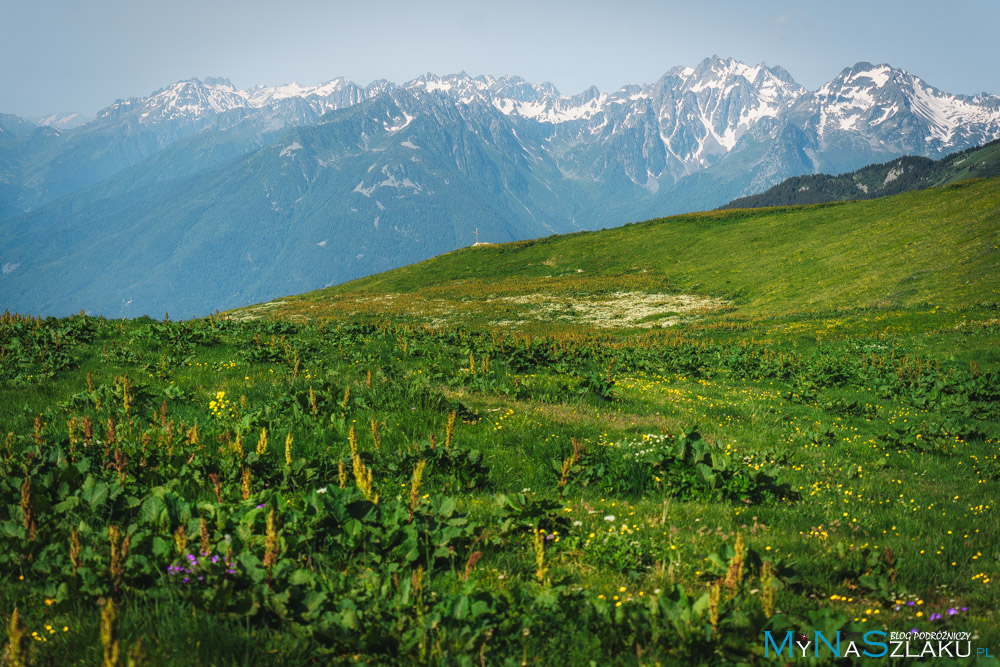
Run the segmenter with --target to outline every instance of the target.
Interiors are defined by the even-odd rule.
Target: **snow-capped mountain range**
[[[844,71],[816,91],[807,91],[781,67],[750,66],[732,59],[713,57],[694,67],[675,67],[653,84],[627,86],[607,94],[592,88],[573,96],[564,96],[550,83],[536,84],[515,76],[424,75],[400,86],[381,80],[364,87],[341,77],[315,85],[256,86],[247,90],[236,89],[227,78],[186,79],[143,98],[121,99],[100,112],[92,126],[127,119],[149,126],[184,122],[196,129],[217,125],[219,116],[230,116],[229,124],[238,122],[250,114],[260,114],[281,128],[312,123],[326,112],[355,105],[397,87],[443,95],[458,104],[488,103],[504,114],[555,126],[575,137],[607,137],[638,122],[637,115],[644,114],[656,125],[665,161],[684,165],[682,173],[695,171],[734,149],[740,137],[763,119],[787,118],[816,137],[819,147],[832,144],[840,133],[856,133],[880,144],[890,139],[890,150],[910,151],[919,154],[942,154],[994,135],[1000,125],[1000,97],[983,93],[972,97],[944,93],[907,72],[889,66],[860,63]],[[57,119],[75,114],[58,114],[38,124],[61,127]]]
[[[815,91],[807,91],[781,67],[751,66],[732,59],[710,57],[695,67],[675,67],[653,84],[627,86],[606,94],[592,88],[573,96],[563,96],[551,83],[536,84],[515,76],[424,75],[400,86],[381,80],[364,87],[341,77],[316,85],[257,86],[243,91],[224,78],[186,79],[146,97],[115,101],[82,127],[76,114],[55,114],[37,124],[65,132],[60,141],[35,142],[41,156],[12,155],[26,173],[9,170],[4,181],[22,186],[21,201],[0,207],[26,210],[71,191],[89,179],[94,183],[197,132],[242,128],[247,149],[259,148],[284,129],[316,123],[327,112],[352,107],[394,90],[426,93],[464,107],[490,106],[509,118],[534,124],[516,136],[529,152],[546,152],[557,159],[568,178],[616,178],[622,176],[654,193],[688,175],[709,168],[733,154],[763,144],[793,144],[801,153],[788,164],[772,164],[745,183],[741,195],[763,190],[783,178],[807,171],[848,171],[878,159],[913,154],[936,157],[996,138],[1000,130],[1000,97],[984,93],[971,97],[944,93],[907,72],[887,66],[858,63]],[[95,159],[66,184],[48,168],[51,163],[76,162],[68,153],[101,144]]]
[[[425,75],[400,85],[381,80],[365,86],[340,78],[316,85],[259,86],[244,90],[221,78],[184,80],[145,97],[116,101],[83,126],[60,114],[40,125],[0,113],[0,264],[19,267],[0,276],[0,295],[14,308],[36,312],[78,312],[81,307],[111,314],[170,313],[194,314],[317,287],[415,261],[469,243],[467,228],[480,227],[494,242],[613,225],[673,213],[717,207],[739,196],[760,192],[790,176],[822,172],[840,173],[909,153],[934,158],[1000,138],[1000,96],[984,93],[970,97],[945,93],[904,70],[861,62],[848,68],[815,91],[805,90],[785,69],[712,56],[693,67],[674,67],[653,83],[563,96],[553,85],[532,83],[516,76]],[[107,264],[108,242],[131,250],[119,262]],[[70,249],[50,242],[59,233],[74,240]],[[90,267],[86,285],[79,285],[79,265]],[[150,268],[142,279],[127,274],[139,267]],[[188,290],[186,280],[198,280],[199,290]]]
[[[782,67],[750,66],[732,59],[713,57],[694,67],[674,67],[654,84],[626,86],[609,94],[592,88],[573,96],[564,96],[550,83],[536,84],[515,76],[424,75],[399,87],[441,94],[461,105],[484,101],[505,114],[557,126],[572,124],[576,133],[607,138],[639,114],[651,113],[666,154],[691,171],[734,149],[739,138],[762,119],[788,116],[816,135],[821,145],[829,144],[831,135],[852,131],[884,142],[882,134],[902,132],[908,140],[920,133],[921,149],[904,141],[893,144],[901,150],[944,153],[997,132],[1000,122],[1000,97],[984,93],[971,97],[944,93],[907,72],[889,66],[860,63],[844,71],[816,91],[806,91]],[[355,105],[398,86],[381,80],[364,87],[341,77],[316,85],[257,86],[247,90],[236,89],[227,78],[184,80],[144,98],[121,99],[100,112],[95,123],[129,117],[149,126],[170,122],[198,122],[236,111],[258,112],[285,126],[308,124],[327,112]],[[54,125],[55,116],[39,124]]]
[[[180,81],[145,98],[132,98],[118,101],[98,113],[97,121],[113,121],[124,118],[131,118],[144,125],[185,122],[206,126],[211,118],[241,110],[246,113],[259,112],[285,125],[310,123],[327,111],[353,105],[378,93],[384,88],[377,83],[364,88],[343,78],[312,86],[302,86],[296,83],[272,87],[258,86],[248,90],[236,89],[227,78],[208,78],[203,81],[198,79]]]

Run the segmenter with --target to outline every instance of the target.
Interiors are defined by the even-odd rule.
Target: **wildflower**
[[[269,581],[270,579],[271,569],[277,560],[277,555],[278,539],[275,513],[273,507],[268,514],[266,530],[265,553],[263,564],[267,570]]]
[[[120,646],[120,641],[117,636],[117,607],[113,600],[109,600],[101,611],[101,626],[100,635],[103,648],[103,664],[108,665],[113,665],[118,664],[119,660]]]
[[[615,515],[606,515],[603,520],[607,521],[612,522],[616,520],[616,519]]]

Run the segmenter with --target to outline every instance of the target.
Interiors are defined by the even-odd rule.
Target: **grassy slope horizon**
[[[460,249],[416,264],[335,286],[232,311],[239,316],[328,317],[350,313],[416,317],[453,312],[485,323],[506,316],[468,305],[478,299],[490,301],[541,292],[591,298],[618,292],[691,294],[725,300],[729,304],[708,314],[712,319],[735,319],[834,309],[912,307],[929,304],[964,305],[1000,301],[1000,178],[966,181],[939,188],[905,193],[881,199],[801,206],[705,212],[662,218],[611,229]]]
[[[904,192],[942,186],[974,178],[990,178],[1000,175],[1000,139],[984,145],[956,152],[937,160],[911,155],[904,156],[882,163],[869,165],[853,171],[839,174],[807,174],[789,178],[760,193],[735,199],[718,209],[752,208],[809,204],[847,200],[874,199]]]

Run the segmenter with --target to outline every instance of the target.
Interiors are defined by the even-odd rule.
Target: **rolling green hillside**
[[[195,320],[0,317],[0,625],[0,652],[12,664],[109,664],[204,665],[419,664],[565,665],[778,665],[767,631],[784,647],[803,629],[845,639],[818,654],[816,665],[886,645],[859,640],[869,631],[969,632],[960,654],[1000,645],[997,499],[1000,495],[1000,180],[974,181],[867,202],[707,213],[656,220],[613,230],[470,248],[338,287]]]
[[[721,208],[726,209],[812,204],[826,202],[877,198],[909,191],[944,185],[972,178],[991,178],[1000,175],[1000,141],[994,141],[984,145],[954,153],[936,161],[917,156],[904,156],[885,163],[870,165],[852,172],[836,175],[820,174],[799,176],[787,179],[762,193],[736,199]]]
[[[655,220],[614,229],[499,245],[469,247],[414,265],[341,285],[236,311],[244,318],[266,313],[282,316],[319,317],[350,313],[380,313],[443,321],[463,320],[499,324],[564,321],[582,323],[565,309],[575,307],[586,324],[588,307],[602,308],[612,324],[649,324],[681,316],[727,320],[836,309],[909,307],[927,304],[953,306],[1000,300],[1000,179],[970,181],[873,201],[693,214]],[[663,295],[663,302],[650,304],[651,312],[627,313],[628,304],[654,299]],[[556,309],[538,294],[553,294],[574,299]],[[687,311],[665,296],[690,295]]]

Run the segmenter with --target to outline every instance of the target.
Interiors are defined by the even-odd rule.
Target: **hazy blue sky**
[[[1000,0],[852,0],[664,1],[510,0],[489,5],[468,1],[382,0],[376,3],[305,0],[5,0],[0,16],[0,112],[34,115],[57,111],[79,111],[91,114],[120,97],[143,95],[186,77],[227,76],[239,87],[292,82],[316,83],[343,75],[363,85],[379,77],[400,83],[424,73],[519,74],[532,81],[552,81],[564,95],[576,93],[593,84],[604,90],[654,81],[673,65],[693,65],[712,54],[785,67],[800,83],[812,90],[857,61],[885,62],[912,72],[937,87],[952,93],[1000,92],[1000,62],[995,41],[1000,29]]]

